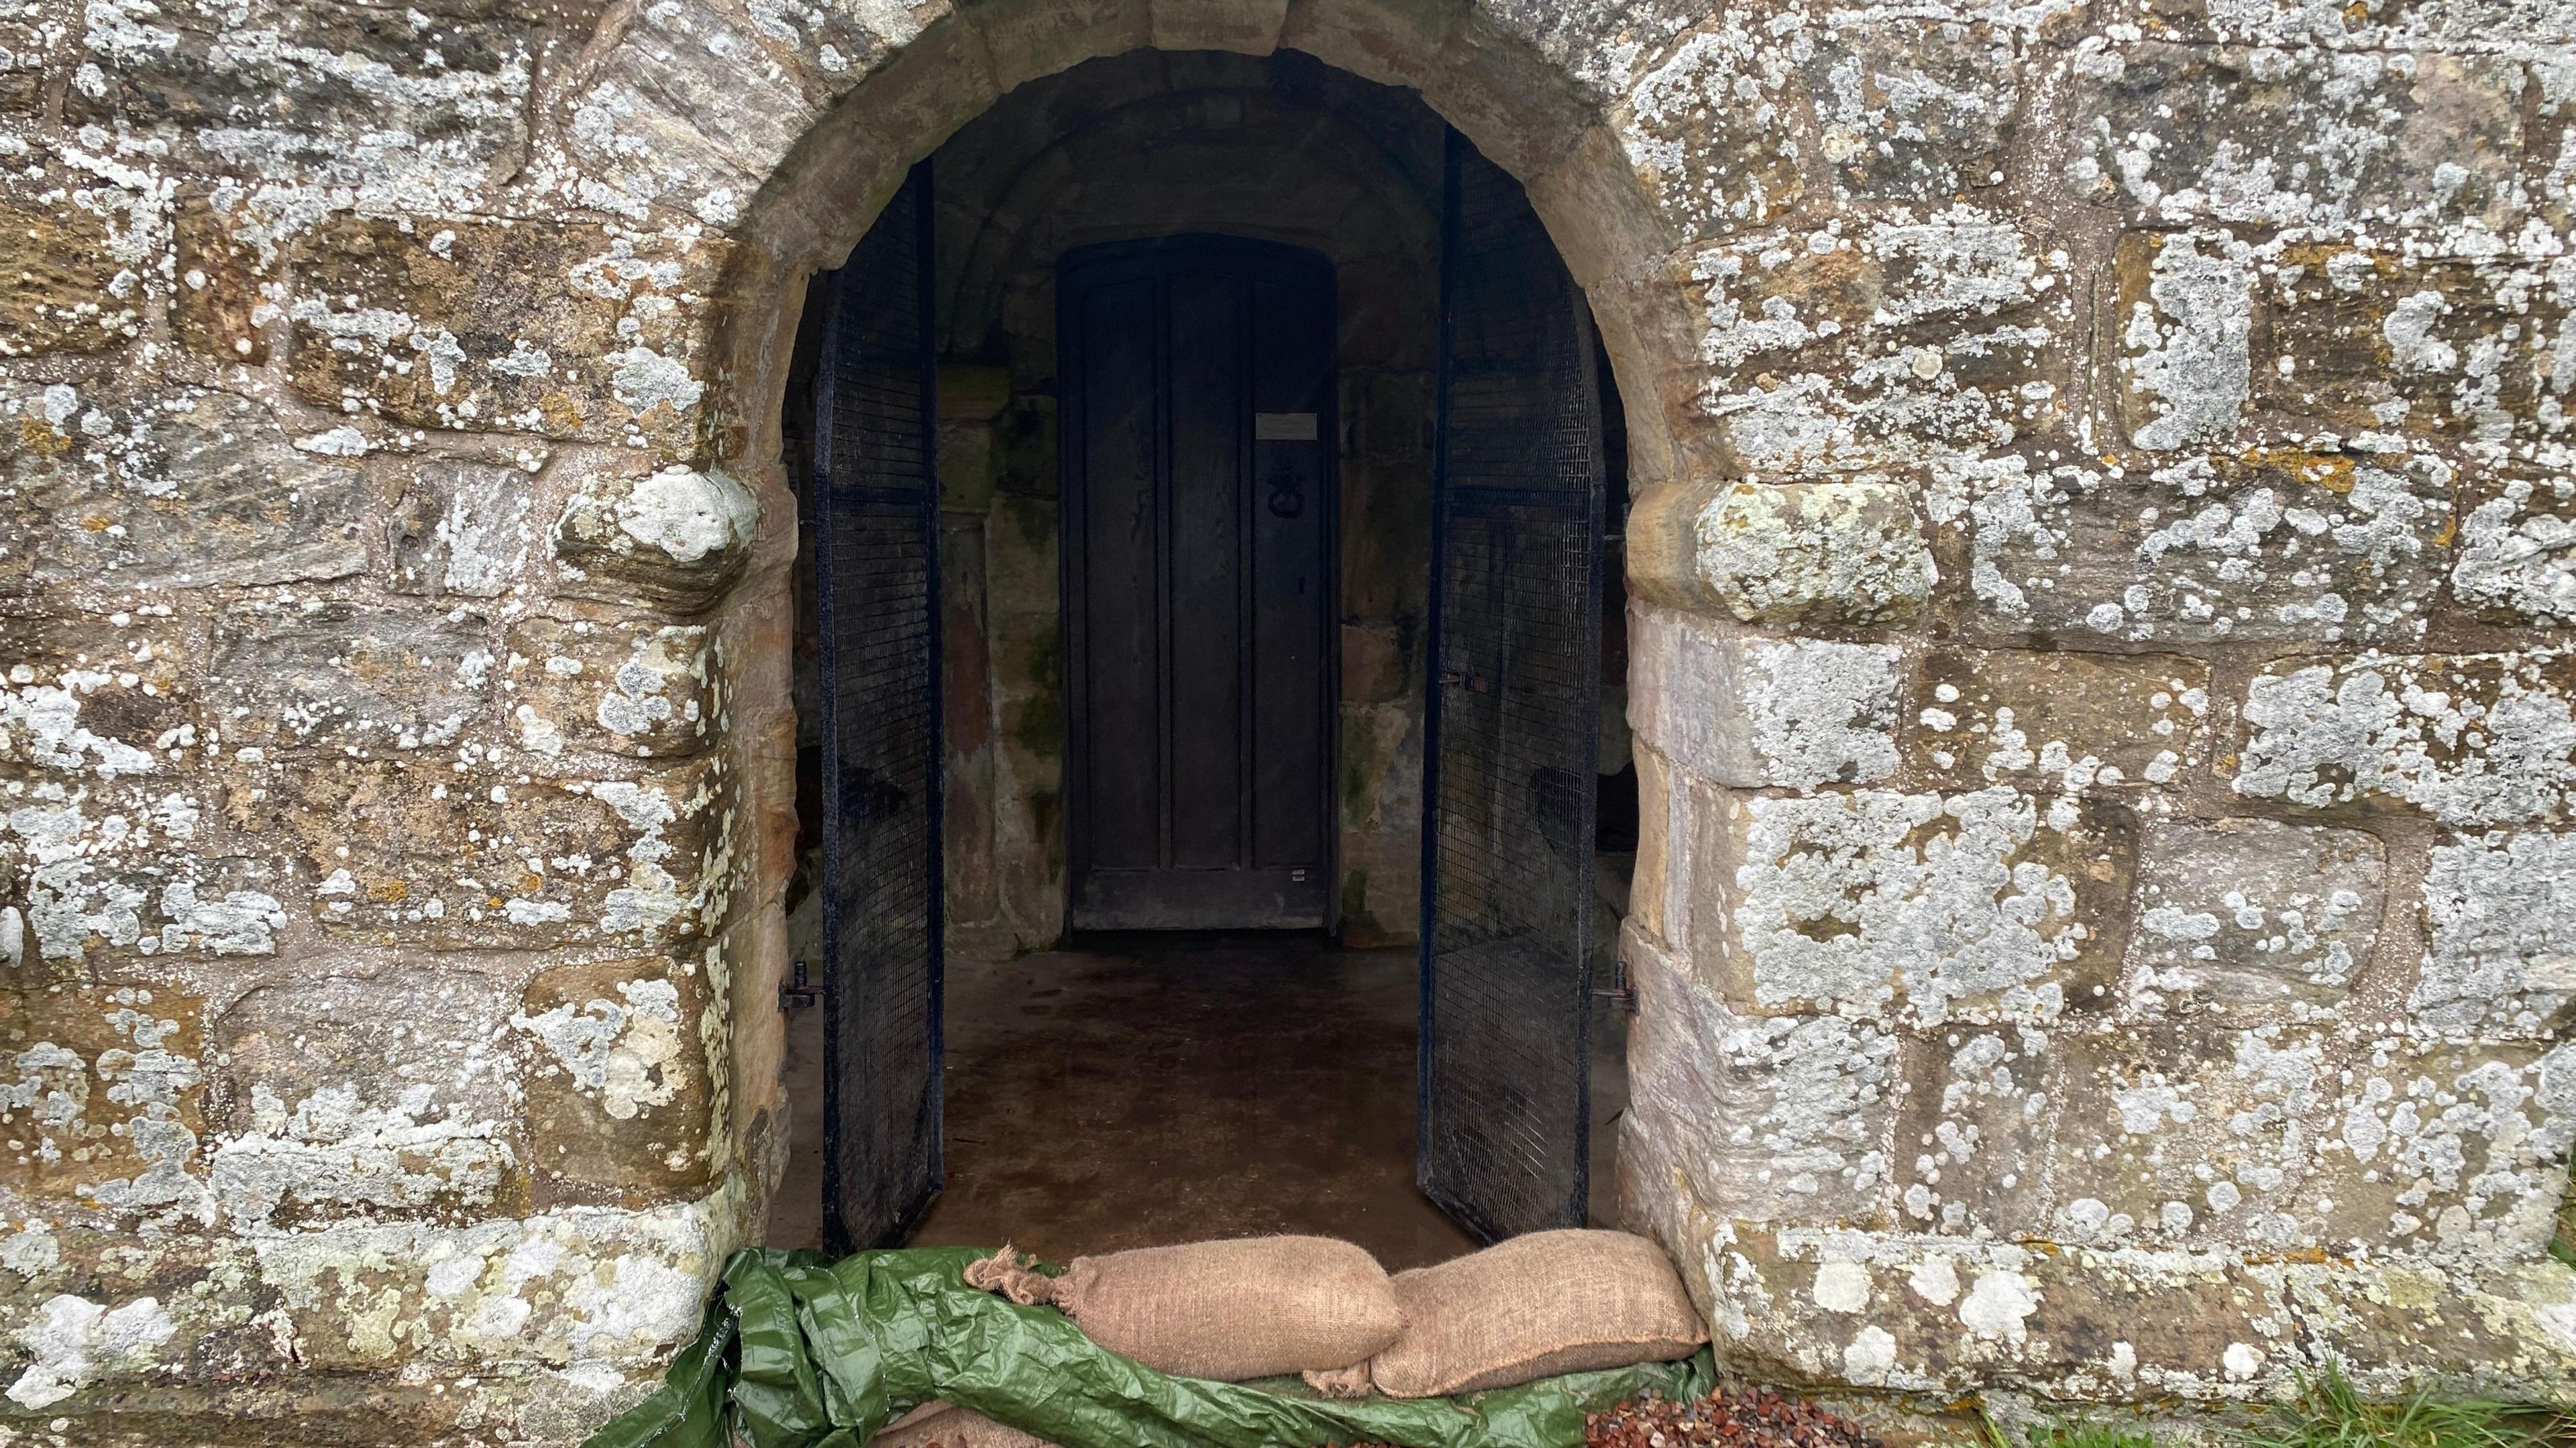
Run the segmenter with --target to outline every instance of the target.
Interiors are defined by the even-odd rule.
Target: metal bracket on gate
[[[802,958],[793,962],[791,982],[779,986],[779,1008],[783,1011],[811,1008],[819,1003],[822,988],[809,983],[807,964]]]

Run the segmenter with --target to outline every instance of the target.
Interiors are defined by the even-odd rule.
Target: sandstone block
[[[1900,1073],[1909,1088],[1900,1098],[1890,1155],[1903,1226],[1913,1230],[2044,1238],[2051,1231],[2044,1208],[2053,1134],[2050,1040],[2042,1031],[2025,1026],[1965,1029],[1906,1038]]]
[[[2313,1221],[2300,1189],[2326,1125],[2325,1111],[2336,1090],[2329,1041],[2314,1029],[2271,1027],[2234,1031],[2191,1025],[2156,1025],[2062,1039],[2053,1217],[2059,1240],[2107,1245],[2129,1242],[2292,1248],[2314,1244]]]
[[[2116,262],[2120,416],[2133,444],[2160,452],[2224,442],[2234,435],[2252,398],[2252,292],[2256,270],[2249,247],[2226,236],[2133,232],[2123,236]]]
[[[1937,648],[1918,659],[1909,690],[1911,713],[1899,735],[1908,765],[1944,787],[1968,787],[1997,782],[2047,782],[2067,791],[2130,785],[2170,786],[2204,761],[2203,724],[2209,710],[2206,663],[2174,655],[2114,655]]]
[[[2270,364],[2257,372],[2256,404],[2307,426],[2349,433],[2388,432],[2499,441],[2517,433],[2517,419],[2530,419],[2554,368],[2522,339],[2546,326],[2533,307],[2534,272],[2489,261],[2411,259],[2390,250],[2311,245],[2290,247],[2268,265],[2260,295]]]
[[[2250,731],[2232,786],[2238,794],[2319,808],[2348,804],[2412,807],[2447,825],[2472,828],[2543,820],[2561,813],[2576,782],[2576,656],[2540,648],[2527,652],[2446,656],[2368,654],[2339,665],[2284,659],[2253,680],[2242,712]]]
[[[181,0],[85,27],[75,61],[87,69],[65,98],[69,126],[99,125],[206,175],[247,163],[270,182],[346,186],[361,203],[388,210],[429,197],[464,204],[524,155],[535,24],[549,7],[541,3],[439,4],[436,15],[266,0],[230,3]],[[585,0],[571,0],[563,12],[596,8]]]
[[[454,221],[431,225],[340,217],[303,240],[296,264],[299,294],[292,304],[294,387],[311,401],[421,427],[516,431],[598,441],[635,437],[678,446],[691,439],[705,385],[693,372],[713,279],[725,249],[717,242],[675,243],[588,225]]]
[[[1997,184],[2021,90],[2019,49],[2014,32],[1996,25],[1938,21],[1913,24],[1885,24],[1823,37],[1800,68],[1823,136],[1823,152],[1838,193],[1850,197],[1941,203]]]
[[[472,1220],[513,1207],[519,1172],[513,1147],[518,1089],[511,1055],[500,1041],[511,1005],[503,989],[487,978],[455,972],[408,970],[377,977],[327,976],[259,985],[226,1010],[213,1033],[222,1064],[209,1109],[217,1134],[208,1156],[208,1188],[236,1228],[321,1223],[356,1214],[377,1218]]]
[[[490,713],[493,663],[486,620],[475,615],[338,603],[313,606],[249,603],[228,609],[218,617],[208,697],[228,744],[280,751],[326,748],[339,753],[364,754],[432,749],[452,744]]]
[[[517,624],[509,632],[508,659],[502,683],[512,731],[523,749],[552,758],[568,750],[599,750],[642,758],[694,754],[710,742],[722,686],[708,629],[701,627],[538,618]]]
[[[1883,779],[1895,769],[1896,650],[1893,646],[1763,638],[1730,631],[1684,613],[1641,607],[1631,610],[1628,718],[1638,740],[1713,781],[1736,786],[1810,788],[1825,782],[1865,783]]]
[[[2434,846],[2422,885],[2430,942],[2408,1005],[2412,1021],[2452,1038],[2551,1037],[2569,1029],[2568,1007],[2576,1001],[2576,836],[2538,831],[2496,831]]]
[[[2302,1005],[2331,1010],[2342,1003],[2357,973],[2370,961],[2384,899],[2384,852],[2376,837],[2359,832],[2241,818],[2207,825],[2158,820],[2145,828],[2139,873],[2140,907],[2131,953],[2133,998],[2144,1004],[2185,1011],[2208,1010],[2231,1016],[2256,1016]]]
[[[2501,620],[2561,625],[2576,620],[2576,560],[2569,555],[2576,543],[2576,478],[2558,476],[2540,480],[2515,477],[2467,509],[2461,521],[2457,558],[2451,573],[2452,592],[2461,603]]]
[[[2576,1145],[2576,1043],[2546,1041],[2462,1047],[2390,1040],[2354,1054],[2318,1154],[2318,1168],[2303,1194],[2321,1203],[2315,1234],[2330,1247],[2470,1262],[2535,1262],[2544,1258],[2567,1182],[2570,1147]]]
[[[490,598],[507,593],[522,576],[535,547],[534,482],[523,467],[442,459],[420,462],[411,468],[389,524],[388,550],[394,570],[393,585],[398,592]]]
[[[1912,505],[1912,490],[1884,478],[1830,482],[1738,485],[1721,490],[1696,511],[1694,572],[1699,582],[1732,617],[1750,623],[1839,625],[1904,621],[1920,611],[1940,576]]]
[[[2134,642],[2191,644],[2238,640],[2404,641],[2420,638],[2449,556],[2453,519],[2448,466],[2422,456],[2407,461],[2288,450],[2190,458],[2142,472],[2064,464],[2042,469],[2016,457],[1940,470],[1971,531],[1971,589],[1986,617],[2009,628]]]
[[[442,949],[536,949],[589,941],[642,945],[694,935],[721,909],[709,862],[720,858],[726,804],[711,761],[629,779],[497,780],[428,761],[381,759],[234,764],[229,791],[237,824],[277,841],[311,872],[314,916],[324,933],[339,938],[421,944]]]
[[[127,395],[65,384],[0,385],[0,596],[52,589],[95,590],[286,583],[351,576],[365,569],[367,556],[360,529],[369,498],[360,475],[338,459],[296,451],[268,408],[246,396],[188,389]]]
[[[68,186],[62,176],[33,182],[15,169],[0,185],[0,294],[0,357],[94,352],[120,346],[141,333],[142,256],[132,243],[130,218],[117,214],[129,207],[113,190]]]
[[[0,989],[0,1189],[33,1197],[83,1201],[119,1215],[147,1214],[202,1222],[205,1198],[194,1175],[204,1119],[203,1001],[164,987],[74,985],[48,990],[19,990],[14,981]]]
[[[1912,467],[1928,456],[1981,453],[2049,432],[2061,423],[2070,377],[2057,355],[2065,317],[2066,258],[2010,222],[1963,205],[1921,219],[1875,219],[1845,234],[1766,232],[1709,248],[1689,259],[1686,282],[1702,310],[1698,357],[1708,376],[1696,400],[1746,472]]]
[[[1741,1009],[1834,1011],[1930,1025],[1954,1021],[2043,1024],[2108,1007],[2127,925],[2137,826],[2129,811],[2105,801],[2033,796],[1997,787],[1953,795],[1875,789],[1798,798],[1735,796],[1702,815],[1691,851],[1691,891],[1702,898],[1691,919],[1690,956],[1723,976],[1722,992]]]
[[[171,617],[160,614],[0,616],[0,764],[106,779],[153,774],[195,759],[202,719],[195,681],[206,652],[204,627],[196,621]]]
[[[603,466],[587,473],[554,529],[553,550],[566,592],[618,601],[642,600],[690,613],[709,607],[740,577],[748,561],[758,519],[757,505],[748,490],[727,474],[675,466],[640,475]]]
[[[1631,922],[1622,936],[1622,954],[1641,999],[1629,1041],[1631,1106],[1623,1124],[1623,1149],[1637,1158],[1623,1167],[1664,1190],[1681,1190],[1706,1209],[1746,1221],[1863,1223],[1883,1215],[1889,1170],[1885,1143],[1898,1083],[1897,1040],[1869,1022],[1832,1017],[1741,1016],[1659,950]]]
[[[10,902],[0,913],[0,960],[23,969],[42,967],[42,979],[127,979],[135,973],[134,957],[187,951],[216,955],[269,955],[287,918],[280,897],[288,883],[268,861],[210,852],[204,843],[204,798],[158,782],[67,785],[0,776],[0,898]]]
[[[2522,209],[2512,158],[2521,153],[2520,76],[2513,64],[2493,56],[2347,52],[2319,65],[2336,76],[2333,85],[2302,84],[2303,71],[2280,49],[2146,42],[2086,49],[2070,59],[2074,96],[2064,126],[2066,183],[2140,220],[2345,228],[2368,220],[2420,226],[2475,220],[2503,233],[2514,230]]]
[[[230,208],[218,210],[206,194],[182,198],[173,215],[173,240],[177,285],[171,290],[171,330],[181,345],[223,362],[261,366],[270,358],[266,325],[277,309],[262,296],[261,286],[273,279],[274,271],[255,248],[238,240],[230,233]]]
[[[509,1018],[528,1058],[528,1120],[539,1207],[595,1203],[638,1205],[696,1195],[714,1169],[706,1148],[712,1103],[704,978],[695,966],[657,956],[550,968],[531,981],[520,1010]]]
[[[1674,232],[1686,237],[1711,238],[1773,221],[1793,208],[1805,193],[1791,124],[1807,107],[1797,67],[1813,55],[1813,40],[1802,30],[1780,42],[1765,34],[1755,13],[1730,10],[1685,37],[1632,84],[1624,104],[1615,109],[1611,119],[1629,163],[1646,180]]]

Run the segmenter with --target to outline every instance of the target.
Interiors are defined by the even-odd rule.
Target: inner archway
[[[1076,1252],[1177,1235],[1306,1229],[1357,1237],[1397,1264],[1443,1256],[1468,1242],[1413,1191],[1417,936],[1420,932],[1435,475],[1440,453],[1444,188],[1451,186],[1448,126],[1418,98],[1285,51],[1268,57],[1142,50],[1027,83],[956,133],[928,164],[936,382],[947,1047],[948,1191],[922,1228],[930,1241],[1004,1236]],[[1618,557],[1596,561],[1584,718],[1604,746],[1579,768],[1587,821],[1595,772],[1612,776],[1600,822],[1581,842],[1588,934],[1607,986],[1636,814],[1618,703]],[[824,956],[826,790],[847,771],[826,762],[826,573],[809,496],[798,615],[801,872],[791,895],[791,948],[800,960]],[[803,1016],[790,1055],[810,1072],[772,1241],[793,1246],[814,1236],[825,1012]],[[810,485],[830,288],[810,293],[780,423],[788,478]],[[1155,497],[1112,502],[1084,474],[1116,464],[1082,436],[1132,401],[1167,452]],[[1271,303],[1300,256],[1320,275],[1311,393],[1259,395],[1299,323]],[[1624,428],[1605,366],[1585,357],[1598,385],[1605,496],[1624,497]],[[1605,1125],[1619,1108],[1617,1013],[1601,1012],[1594,1117]],[[1086,320],[1078,288],[1104,263],[1143,310]],[[1571,759],[1521,760],[1515,807],[1574,782]],[[1297,797],[1315,798],[1321,837],[1283,855],[1275,819]],[[1160,576],[1121,616],[1082,577]],[[1151,836],[1162,870],[1113,871],[1118,830]],[[1299,439],[1312,443],[1313,502],[1272,474]],[[1160,330],[1160,350],[1119,381],[1110,343]],[[1161,542],[1124,556],[1110,526],[1142,508]],[[1155,657],[1121,657],[1101,639],[1139,620]],[[1138,925],[1273,930],[1269,935],[1097,934]],[[1124,819],[1108,799],[1124,779],[1145,791]],[[1283,557],[1297,564],[1267,604],[1255,599]],[[1318,717],[1303,743],[1281,723],[1310,707]],[[1292,599],[1313,586],[1315,638]]]

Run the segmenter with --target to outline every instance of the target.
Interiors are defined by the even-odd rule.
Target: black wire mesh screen
[[[808,491],[815,546],[823,726],[823,909],[827,1246],[838,1253],[901,1239],[940,1188],[942,928],[936,522],[928,165],[917,168],[832,280],[817,388],[815,474]]]
[[[1466,1227],[1489,1240],[1525,1231],[1583,1224],[1587,1207],[1588,1051],[1603,463],[1589,312],[1517,183],[1453,132],[1449,138],[1442,294],[1441,437],[1435,522],[1423,949],[1420,1186]]]

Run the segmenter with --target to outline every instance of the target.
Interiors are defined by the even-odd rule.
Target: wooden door
[[[1309,928],[1330,925],[1335,903],[1330,778],[1333,752],[1334,292],[1329,262],[1301,249],[1221,237],[1177,237],[1083,249],[1064,258],[1059,275],[1070,922],[1075,929]]]

